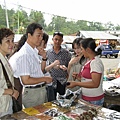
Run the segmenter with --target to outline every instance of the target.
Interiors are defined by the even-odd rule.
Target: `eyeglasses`
[[[63,33],[61,32],[54,32],[53,37],[56,35],[58,35],[62,37],[63,39]]]

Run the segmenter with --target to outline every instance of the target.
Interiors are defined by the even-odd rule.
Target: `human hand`
[[[46,58],[46,54],[47,54],[45,50],[42,48],[40,49],[39,50],[38,54],[42,56],[44,58]]]
[[[19,92],[18,91],[14,89],[13,92],[12,96],[16,99],[18,98],[19,94]]]
[[[47,77],[46,75],[46,82],[45,80],[46,84],[52,83],[50,82],[54,81],[52,79],[52,77]]]
[[[51,63],[54,69],[59,69],[60,61],[58,60],[56,60],[52,63]]]
[[[76,63],[80,60],[80,57],[78,56],[73,58],[72,58],[69,63],[71,65],[75,64]]]
[[[60,61],[59,60],[55,60],[53,63],[54,66],[60,65]]]
[[[66,83],[67,88],[72,88],[77,86],[76,83],[77,82],[71,81]]]
[[[68,70],[66,69],[68,68],[64,65],[61,65],[58,67],[64,71]]]
[[[73,72],[72,74],[73,80],[77,79],[78,77],[78,73],[77,72]]]

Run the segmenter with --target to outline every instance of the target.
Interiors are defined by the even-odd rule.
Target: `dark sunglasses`
[[[53,37],[56,35],[58,35],[62,37],[63,39],[63,33],[61,32],[54,32]]]

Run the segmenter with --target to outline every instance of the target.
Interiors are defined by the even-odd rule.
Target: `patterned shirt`
[[[61,48],[59,52],[56,54],[53,48],[49,49],[47,52],[47,56],[50,64],[54,62],[55,60],[59,60],[60,61],[60,65],[66,65],[64,66],[68,67],[68,64],[71,58],[71,54],[65,49]],[[64,84],[66,81],[66,79],[68,75],[67,71],[63,71],[62,69],[56,69],[52,68],[50,71],[50,73],[53,79],[53,84],[56,84],[57,79],[61,84]]]

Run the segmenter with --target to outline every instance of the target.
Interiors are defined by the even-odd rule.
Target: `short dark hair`
[[[45,44],[47,44],[49,37],[49,36],[45,31],[43,34],[43,39]]]
[[[63,39],[63,33],[61,32],[55,32],[53,33],[53,37],[56,35],[58,35],[62,37]]]
[[[32,36],[34,32],[38,27],[41,31],[43,28],[40,24],[36,23],[30,23],[32,24],[28,25],[26,32],[26,34],[30,33]]]
[[[1,28],[0,31],[0,44],[2,44],[2,39],[5,37],[7,37],[11,35],[14,35],[14,33],[11,29],[7,28]]]

